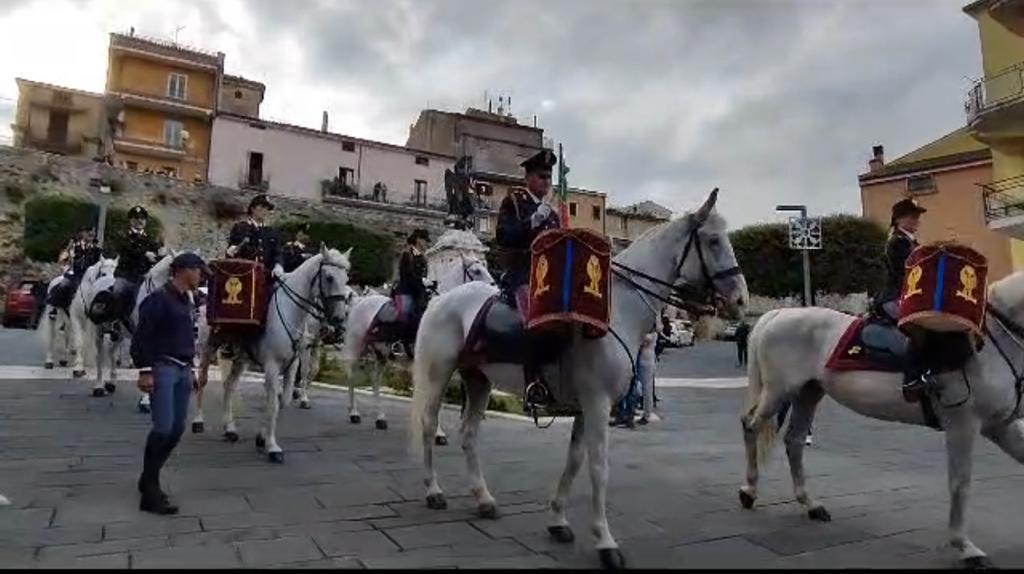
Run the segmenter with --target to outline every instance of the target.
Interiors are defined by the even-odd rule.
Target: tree
[[[292,236],[297,228],[304,223],[309,223],[310,244],[317,247],[322,243],[343,251],[353,247],[351,258],[352,268],[351,283],[359,285],[379,285],[392,279],[395,256],[394,240],[388,235],[346,223],[326,221],[307,221],[292,220],[280,224],[279,228],[288,236]]]
[[[854,293],[877,293],[884,283],[883,255],[887,232],[872,221],[851,215],[833,215],[822,219],[823,250],[811,252],[811,266],[812,284],[815,291],[844,295]],[[801,253],[788,247],[788,224],[758,224],[730,232],[730,240],[752,293],[770,297],[781,297],[799,295],[803,289]]]

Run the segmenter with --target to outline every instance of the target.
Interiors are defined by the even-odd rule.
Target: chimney
[[[328,113],[325,109],[322,113],[322,118],[321,133],[328,133]]]
[[[884,159],[884,149],[883,145],[875,145],[872,149],[873,158],[868,161],[869,169],[870,173],[882,168],[885,164]]]

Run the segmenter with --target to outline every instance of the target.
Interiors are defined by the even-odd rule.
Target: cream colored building
[[[95,158],[101,156],[103,151],[102,137],[105,120],[104,96],[100,94],[18,78],[16,82],[19,90],[15,121],[11,126],[14,134],[14,146],[67,155]]]

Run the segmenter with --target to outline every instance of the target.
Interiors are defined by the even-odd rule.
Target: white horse
[[[256,439],[257,447],[266,451],[271,462],[283,462],[283,452],[276,439],[279,410],[289,403],[304,329],[309,316],[316,315],[327,321],[339,324],[344,321],[352,296],[348,286],[351,250],[344,253],[323,246],[320,253],[306,260],[301,266],[277,280],[269,301],[264,329],[258,337],[239,345],[229,373],[223,377],[224,437],[232,443],[238,440],[233,401],[238,382],[250,362],[263,366],[266,397],[265,421]],[[204,418],[202,402],[209,366],[217,350],[208,343],[209,328],[200,331],[199,389],[196,395],[197,413],[193,420],[193,432],[202,432]]]
[[[920,425],[926,424],[919,404],[906,403],[901,393],[903,374],[879,372],[829,372],[824,366],[837,343],[855,317],[823,308],[777,310],[767,313],[755,324],[750,341],[749,383],[750,407],[742,418],[747,456],[747,478],[739,496],[744,507],[751,508],[757,497],[758,463],[767,459],[775,437],[774,415],[785,401],[792,400],[792,411],[785,441],[796,499],[807,509],[810,519],[830,521],[828,510],[807,490],[802,459],[804,440],[813,419],[815,408],[825,394],[860,414],[882,420]],[[948,540],[965,567],[983,567],[992,565],[985,553],[970,541],[966,532],[966,508],[971,479],[973,444],[979,432],[1016,460],[1024,464],[1024,413],[1021,408],[1024,374],[1018,370],[1024,361],[1024,273],[1016,273],[990,286],[985,346],[959,371],[936,376],[941,389],[963,390],[968,399],[962,403],[949,398],[950,406],[934,400],[935,412],[945,432],[951,505]]]
[[[73,346],[73,340],[70,316],[67,309],[55,307],[47,303],[45,307],[45,316],[39,323],[39,332],[43,339],[47,350],[44,365],[44,369],[53,369],[56,361],[62,367],[66,367],[69,363],[71,356],[75,354],[76,350]],[[60,284],[64,278],[62,274],[49,281],[47,292],[47,299],[56,286]]]
[[[606,513],[608,469],[607,419],[612,401],[621,396],[633,377],[633,362],[643,336],[651,332],[670,294],[678,293],[683,285],[715,290],[718,301],[733,312],[739,311],[747,297],[747,288],[730,245],[724,220],[714,209],[717,197],[716,189],[699,210],[648,231],[614,259],[615,274],[610,287],[612,333],[598,339],[584,338],[577,328],[570,345],[560,352],[560,363],[544,366],[545,379],[554,382],[561,372],[575,389],[582,411],[574,420],[566,465],[550,504],[551,522],[547,531],[560,543],[574,540],[566,515],[569,489],[587,453],[592,487],[593,522],[590,529],[596,536],[599,555],[604,566],[620,567],[625,560],[609,529]],[[479,311],[499,291],[493,286],[473,281],[435,299],[424,314],[415,349],[413,407],[411,417],[412,447],[423,452],[428,506],[439,510],[447,505],[433,467],[433,451],[429,435],[436,427],[444,388],[457,368],[465,385],[466,400],[461,431],[473,495],[480,517],[492,518],[497,515],[496,502],[485,484],[476,447],[478,428],[484,414],[492,384],[504,390],[521,393],[524,383],[521,365],[487,363],[468,369],[458,362]]]
[[[377,429],[386,430],[387,423],[380,396],[380,386],[382,370],[388,358],[393,355],[392,346],[395,342],[386,336],[376,339],[370,334],[378,323],[396,320],[396,312],[389,297],[381,295],[369,295],[355,300],[346,325],[342,359],[349,381],[349,394],[350,402],[349,417],[351,424],[361,423],[361,416],[358,409],[354,381],[352,375],[354,365],[366,355],[370,353],[372,385],[376,415],[375,424]],[[459,255],[436,263],[428,277],[433,277],[437,284],[438,293],[443,294],[460,285],[476,281],[492,285],[495,281],[487,269],[486,261],[473,255]],[[446,444],[447,438],[439,424],[434,435],[436,444]]]
[[[84,271],[81,282],[73,298],[69,309],[74,345],[77,351],[73,368],[73,377],[78,378],[84,377],[86,373],[86,366],[94,366],[96,370],[96,378],[92,393],[96,397],[101,397],[116,390],[115,375],[114,346],[98,324],[89,318],[89,308],[97,293],[110,287],[113,282],[117,259],[102,258]],[[109,369],[109,380],[104,382],[103,375],[104,365]]]

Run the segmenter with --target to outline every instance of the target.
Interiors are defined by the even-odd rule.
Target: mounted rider
[[[129,228],[113,242],[118,256],[118,264],[114,273],[116,280],[113,291],[115,301],[122,305],[120,316],[126,316],[130,314],[140,286],[146,275],[158,259],[159,255],[163,248],[162,241],[150,236],[146,230],[148,214],[142,206],[134,206],[129,211]]]
[[[919,246],[916,235],[920,226],[921,216],[928,211],[912,199],[902,199],[892,206],[889,235],[885,246],[886,284],[876,309],[880,316],[896,324],[899,319],[899,304],[904,282],[906,261],[915,248]],[[905,396],[910,400],[919,395],[921,391],[934,385],[934,378],[930,370],[922,364],[923,340],[911,330],[908,333],[903,390]]]
[[[406,238],[406,245],[401,254],[399,262],[399,277],[393,290],[392,295],[399,310],[399,316],[404,318],[408,326],[402,338],[402,342],[405,347],[407,355],[411,357],[418,325],[428,301],[427,262],[424,252],[429,248],[431,241],[429,233],[426,229],[416,229]]]
[[[290,273],[300,266],[304,261],[314,254],[308,245],[309,241],[309,223],[301,224],[295,232],[293,240],[286,243],[281,250],[281,261],[282,267],[285,273]]]
[[[266,219],[269,213],[275,209],[266,194],[259,194],[250,201],[247,211],[249,217],[245,220],[237,222],[230,231],[226,255],[231,258],[252,260],[261,262],[269,274],[279,261],[279,241],[275,230],[266,225]]]
[[[500,205],[496,233],[496,241],[499,248],[498,254],[505,270],[501,280],[502,298],[505,303],[518,310],[525,326],[530,270],[530,247],[534,239],[544,231],[560,227],[559,216],[550,204],[544,201],[551,189],[552,169],[557,162],[555,154],[550,149],[544,149],[520,164],[525,170],[526,191],[517,190],[507,195]],[[531,345],[527,345],[524,373],[527,391],[527,403],[538,408],[545,408],[550,402],[551,393],[543,379],[540,367],[535,359],[537,354]]]
[[[58,263],[67,264],[62,281],[48,294],[47,303],[52,307],[50,317],[55,318],[57,308],[67,309],[75,292],[78,287],[85,272],[89,267],[99,261],[102,255],[102,250],[96,242],[95,232],[92,227],[84,227],[79,230],[78,237],[70,240],[67,246],[59,256]]]

